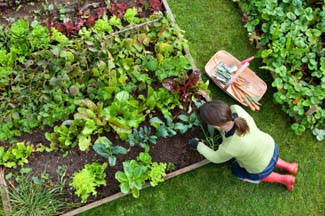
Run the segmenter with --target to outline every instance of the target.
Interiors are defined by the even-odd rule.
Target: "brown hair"
[[[244,135],[249,132],[249,128],[247,123],[245,119],[241,117],[233,118],[233,116],[229,105],[224,102],[220,100],[215,100],[207,102],[200,107],[199,112],[199,114],[200,120],[209,125],[218,126],[222,126],[228,122],[229,121],[234,121],[236,129],[236,132],[238,136]]]

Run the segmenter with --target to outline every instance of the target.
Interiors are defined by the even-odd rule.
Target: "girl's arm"
[[[218,151],[215,151],[207,146],[202,142],[199,142],[198,146],[197,147],[198,152],[204,156],[205,158],[214,163],[222,163],[227,161],[234,157],[225,151],[223,149],[220,144]]]

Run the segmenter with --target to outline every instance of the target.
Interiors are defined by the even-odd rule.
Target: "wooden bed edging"
[[[3,206],[4,214],[7,216],[9,216],[12,209],[8,192],[7,187],[6,181],[4,175],[5,177],[5,171],[3,167],[1,167],[0,170],[0,186],[1,198]]]
[[[73,216],[89,210],[93,208],[97,207],[101,205],[112,201],[125,196],[128,195],[121,192],[115,194],[97,201],[91,203],[81,207],[68,212],[61,215],[59,216]],[[166,175],[165,180],[168,180],[179,175],[193,170],[203,166],[211,162],[206,159],[203,160],[198,162],[178,170],[173,172]],[[143,187],[142,189],[149,187],[150,187],[150,184],[147,182]]]
[[[179,27],[176,22],[176,20],[168,4],[167,0],[161,0],[166,11],[167,16],[170,20],[175,28],[179,33],[181,33],[181,29]],[[193,70],[197,69],[196,65],[195,64],[194,60],[189,50],[185,48],[184,50],[189,60]]]

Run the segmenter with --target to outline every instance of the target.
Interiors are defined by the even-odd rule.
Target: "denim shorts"
[[[254,174],[247,172],[247,170],[241,167],[240,166],[236,160],[232,162],[231,166],[231,170],[233,174],[234,175],[238,178],[242,180],[245,179],[249,180],[256,181],[260,180],[270,175],[274,169],[275,167],[279,156],[277,144],[275,144],[274,152],[273,157],[272,157],[270,162],[266,168],[260,173]]]

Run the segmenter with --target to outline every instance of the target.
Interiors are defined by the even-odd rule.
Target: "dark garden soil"
[[[103,163],[108,161],[91,149],[85,152],[80,151],[77,147],[66,152],[53,152],[33,153],[29,159],[29,163],[25,167],[32,167],[32,175],[39,176],[43,172],[48,173],[53,182],[57,182],[57,176],[56,171],[59,166],[66,166],[67,170],[66,175],[67,182],[70,182],[73,173],[82,169],[86,163],[97,162]],[[176,170],[187,166],[199,161],[203,160],[203,157],[189,147],[187,143],[190,138],[197,137],[203,137],[200,128],[193,128],[184,135],[177,135],[173,137],[164,139],[159,137],[156,145],[150,145],[150,153],[153,161],[162,162],[172,162],[175,166]],[[109,167],[106,169],[107,179],[107,187],[100,187],[97,191],[97,197],[90,196],[87,203],[89,203],[116,193],[120,191],[118,183],[114,176],[117,170],[122,170],[122,162],[126,160],[135,159],[138,154],[144,150],[140,147],[135,147],[129,148],[129,144],[120,140],[115,134],[106,134],[114,145],[120,145],[130,150],[127,154],[122,156],[117,156],[117,163],[115,167]],[[34,10],[41,6],[40,1],[34,1],[34,5],[30,4],[31,1],[24,1],[19,5],[12,5],[5,3],[10,1],[0,1],[0,5],[1,13],[0,24],[6,25],[10,17],[23,18],[31,20]],[[20,141],[26,141],[36,145],[41,142],[44,145],[50,145],[44,136],[44,132],[52,132],[52,128],[47,127],[44,129],[39,129],[30,134],[26,133],[17,139]],[[97,7],[102,6],[104,1],[90,1],[93,3],[99,3],[95,7],[87,5],[87,1],[71,1],[57,0],[53,3],[65,3],[69,8],[75,8],[77,2],[84,2],[84,5],[77,5],[78,8],[82,7],[95,10]],[[74,195],[74,191],[71,187],[67,186],[67,202],[75,203],[79,203],[80,199]],[[118,1],[130,4],[135,3],[135,1],[125,1]],[[0,142],[0,145],[8,146],[8,143]],[[9,182],[9,184],[14,184],[14,182]],[[147,13],[143,11],[144,16]],[[142,124],[147,124],[147,121]]]
[[[95,161],[100,163],[107,162],[104,158],[100,156],[94,151],[92,149],[84,152],[79,150],[79,148],[73,148],[64,158],[63,154],[66,152],[37,153],[33,153],[29,159],[29,163],[25,167],[32,167],[32,175],[38,176],[45,171],[51,176],[53,182],[56,182],[58,177],[56,173],[58,166],[66,166],[67,170],[66,175],[67,182],[70,182],[70,178],[74,172],[81,170],[85,164],[95,162]],[[169,138],[159,138],[156,145],[150,145],[150,155],[152,156],[152,160],[158,162],[172,162],[175,166],[175,170],[177,170],[197,162],[203,160],[203,157],[193,150],[188,147],[188,140],[194,137],[202,137],[201,128],[193,128],[192,130],[182,135],[179,134]],[[108,134],[108,137],[114,145],[119,145],[128,149],[130,151],[125,155],[117,156],[117,164],[113,167],[108,167],[106,170],[107,187],[99,187],[97,197],[89,196],[88,203],[114,194],[120,191],[118,181],[113,177],[118,170],[123,170],[122,162],[126,160],[135,159],[138,154],[144,150],[142,148],[137,146],[130,148],[128,143],[121,141],[119,138],[112,134]],[[18,139],[22,141],[25,140],[34,144],[41,143],[48,145],[49,143],[44,136],[45,131],[52,131],[49,127],[47,130],[37,130],[30,134],[25,134]],[[67,200],[70,202],[80,203],[80,199],[74,195],[74,191],[71,187],[67,187]]]

